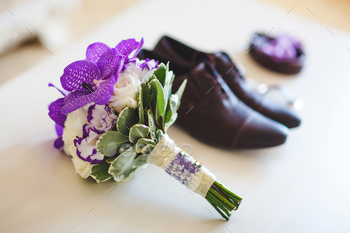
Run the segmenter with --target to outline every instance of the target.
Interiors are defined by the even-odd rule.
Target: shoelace
[[[221,99],[227,99],[228,97],[227,91],[224,89],[223,85],[226,84],[225,82],[219,73],[214,69],[212,69],[213,73],[214,73],[213,75],[214,79],[212,79],[213,89],[218,92],[216,93],[221,93],[220,96]]]

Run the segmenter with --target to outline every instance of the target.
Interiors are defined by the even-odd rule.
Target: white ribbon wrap
[[[160,141],[147,158],[147,162],[155,165],[161,168],[176,179],[181,183],[185,185],[191,190],[196,193],[199,194],[205,198],[205,197],[211,186],[216,180],[215,175],[211,173],[208,169],[203,166],[199,166],[195,165],[195,161],[192,156],[186,154],[183,156],[179,153],[183,150],[174,144],[176,143],[167,135],[164,135]]]

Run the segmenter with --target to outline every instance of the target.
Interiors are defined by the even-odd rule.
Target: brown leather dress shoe
[[[276,146],[284,143],[289,130],[283,125],[264,116],[248,107],[234,95],[230,89],[215,69],[212,64],[205,62],[199,64],[193,68],[185,67],[175,63],[170,63],[170,67],[176,75],[173,85],[173,90],[177,90],[184,79],[187,79],[187,85],[181,101],[181,105],[178,111],[179,116],[176,123],[196,138],[208,144],[221,147],[238,148],[259,148]],[[148,58],[156,59],[160,62],[168,62],[150,51],[144,50],[140,50],[139,57],[143,59]]]
[[[193,67],[203,61],[209,61],[214,64],[215,68],[221,75],[229,87],[237,97],[247,105],[256,111],[276,121],[281,123],[290,128],[296,127],[300,125],[301,121],[300,117],[287,106],[271,100],[267,101],[265,100],[265,96],[251,89],[251,88],[240,73],[236,66],[226,53],[220,52],[214,54],[210,54],[198,51],[191,48],[167,36],[163,36],[155,47],[154,52],[161,56],[164,60],[168,60],[171,62],[175,62],[185,67]]]

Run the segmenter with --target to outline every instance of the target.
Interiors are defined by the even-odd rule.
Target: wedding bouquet
[[[149,163],[164,169],[167,173],[196,193],[202,195],[221,215],[224,219],[229,220],[231,210],[236,210],[240,204],[242,199],[223,186],[209,170],[180,148],[175,143],[166,133],[177,119],[177,112],[186,84],[186,79],[174,95],[172,92],[172,84],[175,76],[169,69],[169,64],[160,64],[152,59],[140,60],[136,57],[143,44],[143,38],[139,43],[134,39],[128,39],[120,42],[114,49],[102,43],[94,43],[87,48],[86,59],[74,62],[66,67],[60,81],[64,90],[57,89],[64,95],[49,105],[49,115],[56,124],[56,131],[59,137],[54,142],[55,148],[64,150],[66,154],[72,156],[72,160],[77,173],[83,178],[91,177],[98,183],[113,179],[117,182],[122,182],[131,178],[139,167],[143,167]]]

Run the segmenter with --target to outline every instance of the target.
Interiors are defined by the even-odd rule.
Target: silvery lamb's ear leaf
[[[177,107],[177,109],[180,107],[182,95],[183,95],[187,82],[187,79],[185,79],[182,83],[179,88],[175,94],[176,96],[177,94],[179,103]]]
[[[149,144],[155,146],[156,146],[156,144],[152,139],[144,138],[140,138],[135,145],[136,147],[136,151],[137,153],[141,153],[141,151],[145,146]]]
[[[175,76],[173,72],[174,71],[169,70],[169,61],[166,66],[166,73],[165,84],[163,85],[164,93],[166,97],[166,102],[168,102],[170,98],[171,92],[172,94],[172,89],[173,83]]]
[[[165,124],[169,122],[170,121],[172,116],[176,114],[177,108],[178,110],[179,100],[178,95],[174,94],[173,93],[170,97],[168,107],[168,109],[165,115]]]
[[[165,63],[160,63],[162,64],[158,65],[158,69],[154,71],[153,75],[155,75],[163,87],[165,83],[165,81],[167,68],[166,67],[164,64]]]
[[[130,142],[129,141],[129,137],[123,136],[120,132],[116,131],[108,131],[99,138],[96,144],[97,151],[103,154],[108,157],[112,157],[116,155],[120,146],[124,143]]]
[[[166,72],[172,72],[172,70],[170,70],[170,61],[168,61],[166,65]],[[166,79],[167,81],[171,81],[168,79],[168,80]],[[172,77],[167,77],[170,78]]]
[[[110,164],[104,160],[99,163],[92,166],[91,165],[90,172],[90,176],[97,181],[97,183],[103,182],[108,180],[113,177],[113,176],[108,173],[108,171]]]
[[[128,136],[130,128],[139,121],[137,114],[137,110],[129,106],[128,106],[124,108],[123,108],[118,117],[116,122],[117,128],[118,131],[125,136]]]
[[[168,123],[165,124],[165,132],[168,133],[168,131],[171,127],[176,121],[178,116],[178,114],[176,111],[171,117],[171,118]]]
[[[148,136],[150,130],[148,126],[141,124],[134,124],[130,129],[129,138],[130,142],[135,143],[140,139],[138,138],[144,138]]]
[[[127,171],[122,173],[115,176],[114,175],[114,180],[117,182],[125,182],[129,180],[135,173],[138,167],[133,167],[131,168]]]
[[[148,109],[147,112],[148,124],[150,131],[150,135],[152,140],[157,140],[156,135],[156,127],[154,118],[153,113],[151,109]]]
[[[109,168],[108,173],[114,176],[114,177],[121,174],[126,172],[132,168],[132,165],[135,158],[137,154],[134,145],[132,148],[131,146],[128,150],[121,154],[111,163]]]

